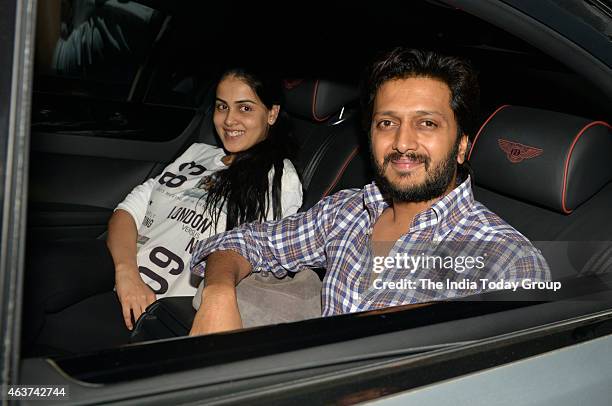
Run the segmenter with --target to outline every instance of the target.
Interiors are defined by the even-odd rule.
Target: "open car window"
[[[296,164],[305,190],[301,213],[313,207],[317,201],[345,189],[360,188],[372,181],[367,136],[361,125],[358,85],[366,65],[378,54],[399,45],[433,50],[469,58],[478,71],[481,89],[481,110],[470,147],[474,198],[528,238],[545,258],[552,280],[534,284],[487,285],[500,280],[482,277],[453,285],[422,285],[431,292],[479,290],[477,297],[441,296],[420,306],[398,306],[321,318],[321,291],[329,277],[324,266],[306,270],[279,281],[265,271],[252,276],[239,290],[239,309],[253,321],[242,331],[186,338],[195,313],[191,297],[163,298],[131,335],[132,344],[66,351],[63,342],[80,326],[105,322],[91,319],[79,322],[69,303],[49,301],[32,310],[37,318],[22,321],[22,382],[43,383],[52,376],[70,379],[73,400],[86,402],[91,385],[99,385],[99,400],[115,401],[128,392],[144,397],[151,386],[185,401],[223,396],[234,381],[243,393],[288,382],[309,385],[317,379],[349,380],[349,374],[372,373],[371,391],[346,401],[351,404],[408,389],[404,384],[384,389],[378,380],[393,362],[405,362],[408,377],[458,359],[457,375],[434,374],[416,381],[423,385],[504,363],[503,350],[516,355],[505,360],[518,360],[550,350],[609,334],[610,289],[612,264],[612,223],[607,213],[612,202],[610,118],[612,94],[600,78],[612,68],[596,53],[577,70],[584,49],[546,25],[507,2],[487,2],[483,7],[435,1],[410,2],[382,14],[378,4],[330,5],[326,12],[304,5],[299,17],[281,8],[229,4],[214,6],[187,2],[171,6],[153,1],[68,1],[55,2],[55,39],[36,37],[36,69],[33,82],[26,271],[39,247],[58,247],[77,236],[82,242],[82,265],[88,267],[88,243],[103,244],[108,220],[114,208],[133,187],[159,174],[193,142],[216,143],[210,117],[216,75],[226,66],[252,59],[284,79],[286,109],[300,150]],[[79,280],[67,281],[71,294],[95,308],[98,294],[113,292],[112,274],[102,289]],[[410,289],[401,280],[376,271],[371,281],[385,290]],[[195,215],[176,211],[174,220],[196,233]],[[486,257],[477,252],[471,260],[452,261],[451,268],[476,266]],[[556,11],[580,7],[595,8],[590,2],[560,2]],[[586,315],[599,314],[600,329],[593,333]],[[46,289],[37,275],[24,277],[40,291]],[[171,255],[157,252],[157,261],[171,267]],[[510,22],[531,27],[531,31],[513,32]],[[562,45],[576,52],[560,59]],[[557,37],[555,50],[540,46]],[[609,21],[599,6],[596,21]],[[62,266],[59,260],[40,272]],[[331,390],[322,400],[337,400]],[[526,343],[524,352],[517,351],[517,343]],[[346,387],[336,392],[348,397]],[[236,31],[229,27],[255,27]],[[294,392],[296,400],[306,395]]]

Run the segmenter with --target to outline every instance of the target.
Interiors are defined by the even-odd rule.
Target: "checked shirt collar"
[[[437,240],[443,239],[471,209],[474,204],[474,198],[471,186],[471,178],[468,176],[462,183],[429,208],[416,215],[410,226],[409,233],[419,230],[430,228],[432,232],[430,236]],[[374,224],[378,218],[386,208],[390,207],[389,201],[382,194],[375,182],[372,182],[364,187],[364,203],[369,213],[371,224]]]

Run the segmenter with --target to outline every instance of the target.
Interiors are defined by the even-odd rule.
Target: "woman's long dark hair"
[[[272,209],[273,219],[282,218],[281,197],[281,181],[285,158],[292,159],[293,145],[291,141],[289,124],[285,114],[282,110],[282,94],[280,81],[244,68],[237,68],[226,71],[218,82],[231,75],[244,81],[253,90],[268,109],[280,104],[281,110],[276,121],[269,129],[267,138],[247,150],[235,154],[233,161],[227,169],[217,171],[213,176],[213,181],[208,191],[204,210],[209,213],[216,229],[223,204],[227,203],[227,215],[226,230],[230,230],[241,223],[266,220],[268,211]],[[271,192],[271,203],[267,197],[270,189],[268,173],[274,167]]]

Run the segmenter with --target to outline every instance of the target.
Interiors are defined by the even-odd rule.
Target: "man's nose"
[[[409,126],[405,125],[400,125],[395,135],[394,144],[393,142],[392,148],[396,151],[403,154],[407,152],[416,150],[418,145],[417,140],[417,136],[416,131]]]

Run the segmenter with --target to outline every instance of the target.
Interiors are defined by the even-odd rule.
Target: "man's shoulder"
[[[489,260],[495,258],[498,263],[500,275],[505,274],[524,275],[533,279],[550,280],[550,271],[546,260],[539,249],[525,236],[505,221],[498,215],[479,202],[475,201],[467,220],[470,225],[472,241],[477,240],[480,247],[486,249],[489,254]]]
[[[475,200],[473,207],[467,219],[468,223],[477,229],[474,234],[480,240],[484,240],[500,242],[505,242],[524,243],[531,245],[530,240],[509,224],[498,215],[479,202]]]
[[[322,199],[321,203],[329,206],[333,206],[337,208],[343,207],[347,205],[353,205],[357,204],[363,207],[363,201],[364,189],[352,188],[350,189],[344,189],[337,192]]]

